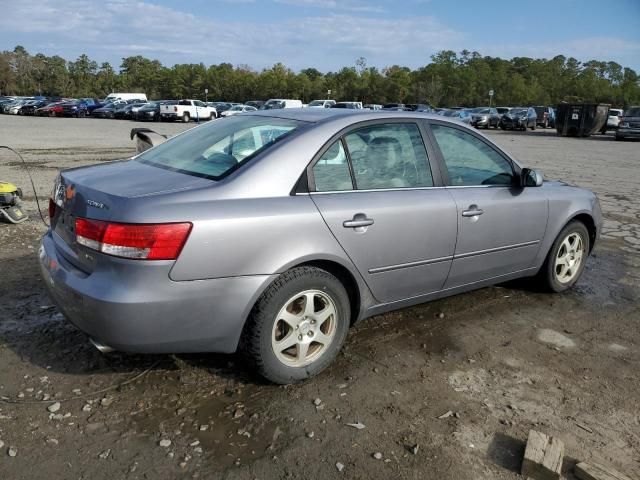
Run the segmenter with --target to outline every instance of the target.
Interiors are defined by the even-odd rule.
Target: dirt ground
[[[266,384],[243,366],[237,356],[100,354],[58,311],[46,294],[37,270],[36,250],[44,227],[37,216],[29,182],[17,158],[0,151],[0,179],[20,184],[25,192],[30,221],[17,226],[0,223],[0,479],[167,479],[172,478],[241,479],[517,479],[528,431],[534,429],[560,438],[566,445],[565,471],[568,479],[576,460],[592,460],[613,466],[634,478],[640,478],[640,145],[636,142],[614,142],[612,134],[584,139],[559,138],[551,130],[522,133],[487,132],[526,166],[540,169],[548,179],[560,179],[597,191],[606,217],[602,239],[575,289],[559,296],[541,293],[524,282],[501,285],[368,319],[354,327],[337,362],[319,377],[300,385],[281,387]],[[135,123],[113,120],[26,118],[0,115],[0,143],[19,149],[30,164],[38,193],[46,200],[58,169],[125,157],[134,151],[127,133]],[[169,135],[183,130],[186,125],[161,123],[149,126]],[[365,427],[358,429],[347,424],[359,422]]]

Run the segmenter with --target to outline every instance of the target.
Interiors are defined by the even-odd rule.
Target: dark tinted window
[[[640,116],[640,107],[631,107],[625,111],[624,116],[635,117],[636,117]]]
[[[360,190],[372,189],[427,187],[433,186],[433,181],[425,147],[417,125],[413,124],[396,124],[392,123],[372,126],[359,129],[345,136],[345,140],[353,166],[356,188]]]
[[[511,185],[513,180],[513,170],[510,163],[495,150],[484,142],[471,134],[455,128],[438,125],[432,125],[432,129],[448,170],[452,186],[493,185]]]

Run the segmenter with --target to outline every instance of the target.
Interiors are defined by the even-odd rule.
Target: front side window
[[[455,128],[432,124],[431,127],[441,152],[448,171],[452,186],[501,185],[511,185],[513,181],[513,170],[510,163],[494,149],[481,140],[470,134]]]
[[[266,149],[306,123],[300,121],[270,117],[243,116],[226,118],[224,122],[214,122],[189,131],[139,155],[136,160],[159,167],[216,180],[231,172],[240,164]]]
[[[354,173],[356,188],[360,190],[376,189],[428,187],[433,186],[433,181],[425,147],[418,127],[414,124],[391,124],[375,125],[359,129],[346,135],[345,140],[352,163]]]
[[[315,183],[316,191],[320,192],[353,190],[353,186],[347,158],[341,140],[336,140],[326,151],[315,164],[313,168],[313,175]]]

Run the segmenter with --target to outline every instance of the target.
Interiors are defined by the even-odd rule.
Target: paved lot
[[[317,379],[287,388],[266,385],[246,370],[235,356],[209,355],[146,356],[119,354],[103,356],[87,344],[86,337],[65,321],[46,296],[36,269],[35,249],[44,228],[37,219],[27,177],[17,159],[0,151],[0,178],[23,186],[32,218],[20,226],[0,224],[0,479],[62,478],[127,479],[165,478],[294,479],[300,478],[517,479],[527,432],[532,428],[561,438],[566,443],[567,471],[575,460],[592,460],[612,465],[636,479],[640,474],[640,306],[640,151],[638,142],[614,142],[611,135],[580,139],[559,138],[550,130],[523,133],[487,132],[492,138],[528,166],[540,169],[548,177],[591,188],[598,193],[606,218],[602,240],[575,289],[559,296],[541,293],[522,283],[481,290],[370,319],[354,327],[337,362]],[[0,143],[18,148],[30,164],[38,192],[46,199],[58,169],[121,158],[134,152],[128,133],[134,122],[105,120],[0,117]],[[170,135],[185,129],[185,124],[146,124]],[[56,413],[47,411],[51,398],[61,403]],[[360,421],[367,427],[359,430],[345,424]],[[15,457],[8,456],[10,446],[17,450]]]

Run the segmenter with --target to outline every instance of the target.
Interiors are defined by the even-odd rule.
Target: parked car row
[[[466,108],[462,107],[434,108],[426,103],[410,104],[398,103],[376,104],[364,104],[358,101],[339,101],[328,99],[313,100],[308,105],[297,99],[270,99],[266,101],[252,100],[241,103],[217,101],[205,102],[195,99],[170,99],[149,101],[145,93],[111,93],[102,100],[88,97],[74,99],[70,98],[37,96],[27,97],[0,96],[0,113],[8,114],[57,117],[84,117],[133,120],[142,121],[180,121],[185,122],[207,120],[260,110],[299,108],[329,108],[363,110],[430,112],[439,114],[479,128],[493,128],[507,130],[521,130],[541,128],[556,128],[556,109],[549,106],[485,107]],[[610,108],[607,123],[601,132],[604,133],[608,130],[622,131],[617,138],[636,135],[627,133],[629,122],[624,123],[623,118],[638,116],[626,114],[622,109]]]
[[[435,112],[444,116],[457,118],[458,120],[471,125],[477,128],[500,128],[504,130],[525,130],[528,128],[535,130],[538,125],[544,128],[555,128],[555,110],[551,107],[540,106],[532,107],[518,106],[520,107],[482,107],[470,108],[454,107],[442,109],[436,109]]]

